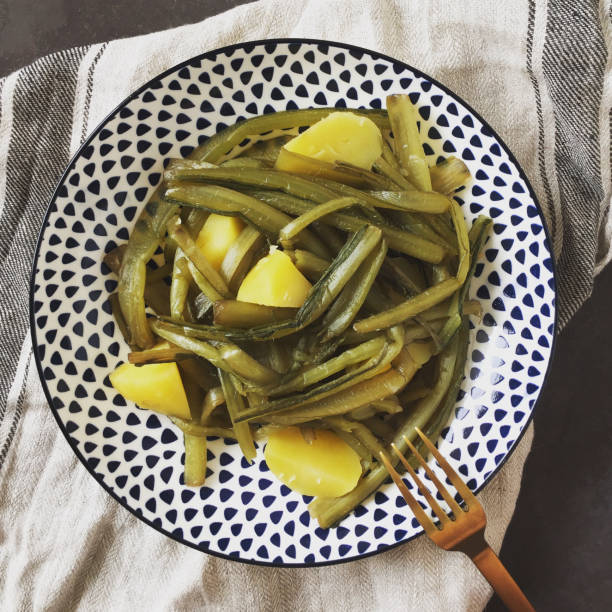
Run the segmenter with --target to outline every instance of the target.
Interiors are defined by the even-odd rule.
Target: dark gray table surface
[[[502,559],[538,610],[612,610],[612,531],[610,525],[612,502],[612,413],[609,400],[612,387],[612,333],[610,305],[612,298],[612,266],[597,279],[593,296],[559,337],[547,385],[541,396],[534,418],[536,435],[532,451],[527,461],[517,508],[501,552]],[[68,47],[150,32],[200,20],[246,2],[242,0],[133,0],[126,2],[102,0],[0,0],[0,77],[43,55]],[[501,602],[494,598],[486,609],[490,612],[504,610]]]

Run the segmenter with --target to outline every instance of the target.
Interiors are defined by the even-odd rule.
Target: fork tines
[[[395,444],[391,444],[393,449],[402,464],[415,483],[440,522],[439,528],[435,525],[409,490],[385,453],[381,452],[380,457],[413,513],[428,535],[441,529],[452,520],[439,504],[405,457]],[[434,445],[420,429],[415,428],[418,435],[444,471],[468,507],[480,504],[464,482],[439,452]],[[414,457],[423,468],[456,517],[464,510],[440,481],[419,451],[407,437],[403,435],[403,440]]]

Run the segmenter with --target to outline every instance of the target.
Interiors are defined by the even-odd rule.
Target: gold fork
[[[409,490],[399,474],[391,464],[384,452],[380,451],[380,457],[413,513],[427,534],[434,543],[445,550],[460,551],[468,555],[507,607],[511,612],[534,611],[533,607],[484,538],[486,518],[483,508],[471,491],[427,437],[419,429],[415,428],[418,434],[465,502],[462,508],[427,464],[424,458],[405,435],[404,440],[452,511],[453,517],[447,515],[421,480],[402,453],[392,444],[393,449],[422,494],[439,520],[438,526],[432,521]]]

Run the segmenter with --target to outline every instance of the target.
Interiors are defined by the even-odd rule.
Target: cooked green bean
[[[291,221],[290,217],[261,201],[235,190],[215,185],[204,185],[183,184],[167,189],[164,195],[164,200],[185,206],[199,207],[221,215],[240,217],[266,235],[275,238],[282,227]],[[327,256],[327,251],[319,239],[310,232],[304,231],[300,237],[299,241],[305,248],[323,256]],[[225,170],[231,176],[235,170],[215,168],[209,171]]]
[[[468,232],[464,216],[458,203],[453,200],[450,209],[451,215],[455,228],[459,250],[459,262],[456,277],[460,285],[463,285],[466,279],[468,271],[470,267],[470,244]]]
[[[389,341],[382,348],[379,353],[374,355],[353,369],[336,378],[321,384],[313,389],[276,399],[269,398],[266,404],[243,414],[241,419],[246,420],[259,419],[263,416],[312,403],[323,399],[340,391],[349,389],[358,383],[371,379],[385,369],[400,353],[404,344],[402,328],[398,326],[388,330]]]
[[[414,212],[397,210],[386,210],[385,215],[394,226],[412,235],[416,235],[425,239],[441,247],[446,251],[452,254],[457,253],[452,243],[433,229],[431,219],[436,219],[442,215],[426,215]],[[454,234],[449,230],[450,237],[454,241]]]
[[[232,424],[233,430],[242,452],[246,460],[251,463],[256,456],[256,452],[249,424],[245,422],[236,422],[237,417],[245,410],[244,400],[237,390],[235,384],[234,380],[229,373],[219,369],[218,373],[224,393],[227,408]]]
[[[428,205],[438,208],[448,207],[448,197],[442,194],[428,193],[414,189],[405,191],[402,196],[394,197],[392,191],[362,191],[351,186],[327,179],[313,177],[312,182],[340,196],[353,197],[360,201],[363,205],[368,206],[373,209],[377,207],[387,210],[395,210],[411,212],[415,208],[421,210]]]
[[[350,420],[341,416],[333,416],[326,419],[330,424],[339,429],[352,434],[371,452],[373,456],[378,457],[379,452],[384,451],[384,447],[372,432],[364,424]]]
[[[405,377],[396,370],[392,368],[387,371],[362,382],[359,382],[347,389],[342,390],[320,400],[316,400],[306,405],[286,411],[267,415],[264,420],[268,422],[285,425],[293,425],[305,423],[314,420],[348,413],[357,408],[396,393],[402,389],[408,382]]]
[[[286,374],[291,369],[292,363],[290,346],[282,339],[276,340],[269,343],[268,350],[268,361],[271,368],[280,374]]]
[[[153,256],[165,233],[167,222],[178,212],[178,205],[167,203],[161,200],[161,193],[158,188],[143,209],[132,231],[124,254],[119,272],[118,292],[121,310],[130,334],[130,343],[141,348],[149,348],[155,343],[147,320],[145,308],[146,263]]]
[[[365,333],[371,331],[380,330],[402,322],[417,315],[450,296],[461,286],[457,279],[453,277],[436,285],[390,309],[377,314],[373,315],[354,324],[353,327],[358,333]]]
[[[185,218],[185,224],[188,228],[191,235],[197,239],[200,232],[210,213],[205,210],[192,208],[184,209],[182,216],[180,217]]]
[[[191,338],[223,341],[227,339],[241,341],[263,339],[268,339],[274,336],[277,331],[280,324],[261,326],[247,330],[239,328],[223,328],[218,326],[194,322],[178,321],[165,317],[158,317],[157,321],[159,325],[163,325],[164,328],[175,333],[184,335]],[[280,330],[281,334],[285,329],[285,323]],[[288,327],[293,328],[290,324]]]
[[[291,239],[293,238],[312,223],[322,217],[335,211],[354,206],[358,202],[353,198],[343,197],[330,200],[322,204],[317,205],[293,220],[281,229],[279,233],[279,240],[284,248],[291,248]]]
[[[368,170],[347,163],[339,162],[332,163],[293,152],[283,148],[279,152],[276,167],[288,173],[300,175],[318,177],[365,189],[390,189],[393,185],[389,180]]]
[[[258,362],[237,346],[228,342],[217,342],[217,346],[203,341],[188,337],[174,331],[169,326],[157,321],[152,323],[152,327],[158,335],[184,349],[191,351],[210,362],[214,366],[237,375],[243,380],[260,385],[274,384],[279,378],[277,373]]]
[[[328,267],[330,262],[327,260],[319,257],[308,251],[297,249],[296,250],[286,251],[289,256],[300,272],[301,272],[310,280],[315,282],[318,280]]]
[[[404,390],[401,394],[401,399],[406,405],[414,401],[419,400],[425,397],[431,393],[431,388],[423,386],[416,386],[414,385]]]
[[[308,297],[300,309],[296,318],[299,324],[305,324],[318,318],[338,295],[362,263],[381,240],[382,234],[381,230],[372,226],[364,226],[351,237],[326,271],[313,287]]]
[[[185,336],[178,332],[173,330],[171,326],[159,321],[153,320],[151,326],[157,335],[166,340],[207,360],[214,366],[218,368],[229,369],[229,367],[224,361],[219,352],[215,347],[208,343]]]
[[[443,239],[445,244],[450,245],[453,254],[456,254],[456,236],[452,229],[450,222],[450,214],[441,214],[439,215],[430,215],[424,216],[424,220],[435,233]]]
[[[332,112],[347,112],[342,109],[332,108],[317,108],[285,111],[254,117],[235,124],[219,132],[207,140],[190,155],[191,158],[215,163],[219,160],[235,146],[239,144],[244,140],[272,130],[278,130],[309,126],[324,118]],[[389,122],[386,111],[377,110],[347,109],[348,111],[368,117],[382,129],[389,129]]]
[[[466,274],[466,278],[462,286],[452,299],[448,311],[448,317],[439,335],[441,346],[445,346],[459,329],[465,311],[464,307],[465,299],[469,286],[469,282],[474,273],[478,256],[487,236],[487,232],[492,222],[488,217],[480,216],[473,225],[468,235],[469,245],[469,268]]]
[[[450,384],[444,398],[435,411],[431,419],[422,430],[430,440],[437,440],[442,430],[445,426],[457,400],[459,389],[463,380],[469,340],[469,325],[465,318],[457,333],[458,342],[457,357]],[[421,439],[417,438],[414,442],[416,447],[420,450],[424,445]],[[416,458],[412,457],[410,461],[416,470]],[[426,393],[421,397],[427,397]]]
[[[203,401],[205,396],[205,391],[202,389],[200,381],[196,378],[188,371],[183,369],[182,365],[182,361],[175,361],[176,365],[178,369],[188,406],[191,419],[198,419],[200,415]]]
[[[399,163],[387,139],[383,139],[382,156],[385,161],[395,169],[399,171],[400,167]]]
[[[351,419],[360,421],[369,418],[377,413],[374,403],[359,407],[347,414]]]
[[[342,416],[329,417],[329,421],[335,423],[337,427],[344,429],[346,431],[353,433],[362,444],[376,457],[377,457],[380,451],[384,451],[384,447],[381,443],[376,434],[367,426],[364,423],[352,421]]]
[[[206,439],[208,437],[222,437],[228,439],[236,439],[236,435],[233,429],[215,426],[203,426],[193,421],[189,421],[176,417],[170,417],[172,422],[176,424],[183,432],[192,436]]]
[[[420,138],[417,123],[417,111],[407,94],[396,94],[387,96],[387,108],[392,131],[394,136],[394,148],[400,163],[400,167],[405,171],[408,178],[415,186],[423,191],[431,191],[432,187],[429,171]]]
[[[397,209],[430,214],[439,214],[447,211],[450,205],[450,199],[445,195],[433,192],[418,191],[414,190],[394,191],[369,191],[370,195],[389,204],[392,204]]]
[[[334,256],[338,254],[344,243],[344,236],[338,229],[330,225],[325,224],[322,219],[313,223],[313,229],[325,244],[329,252]]]
[[[154,348],[141,351],[130,352],[128,355],[128,362],[137,365],[142,365],[156,363],[163,363],[172,362],[193,357],[193,353],[177,347],[161,348]]]
[[[377,412],[383,412],[387,414],[396,414],[402,411],[402,407],[396,395],[384,399],[376,401],[371,404]]]
[[[201,182],[217,185],[225,184],[236,185],[242,185],[246,187],[278,190],[294,196],[320,203],[336,198],[335,192],[312,180],[275,170],[246,168],[236,169],[202,166],[198,163],[184,160],[181,164],[168,169],[164,173],[165,180],[172,185],[187,183]]]
[[[277,159],[281,149],[294,136],[290,134],[283,134],[268,138],[268,134],[267,136],[256,142],[246,149],[242,150],[240,159],[253,159],[256,161],[262,162],[269,167],[272,167]]]
[[[385,277],[399,284],[413,295],[420,293],[426,289],[425,280],[421,271],[415,263],[400,257],[388,257],[382,266],[381,271]]]
[[[404,453],[408,450],[403,435],[412,440],[416,439],[415,427],[424,428],[450,388],[452,383],[459,351],[459,343],[456,337],[440,355],[439,375],[435,385],[430,394],[418,402],[408,415],[393,440],[400,453]],[[328,528],[335,524],[350,512],[357,505],[382,485],[388,476],[386,469],[383,464],[377,464],[357,485],[352,491],[343,496],[336,498],[317,498],[310,504],[309,509],[312,516],[317,519],[321,528]],[[394,453],[387,453],[393,466],[399,461]]]
[[[389,442],[393,436],[394,430],[392,426],[375,415],[363,421],[362,424],[365,430],[369,431],[374,437],[384,441],[385,442]],[[379,452],[377,452],[375,456],[379,457]],[[381,444],[380,450],[384,452]]]
[[[146,282],[145,285],[144,295],[145,303],[159,315],[169,315],[169,288],[164,281],[158,281],[153,283]]]
[[[201,359],[194,354],[191,354],[189,359],[184,359],[179,362],[180,369],[189,375],[192,379],[196,381],[200,387],[202,389],[206,392],[213,387],[218,384],[213,369],[205,360]]]
[[[125,253],[127,249],[127,244],[122,244],[112,249],[112,250],[105,254],[102,260],[105,265],[114,273],[118,275],[120,270],[122,261]]]
[[[192,278],[187,266],[187,259],[182,250],[178,246],[175,251],[170,290],[170,316],[175,319],[182,319],[190,285]],[[179,262],[184,261],[184,266]]]
[[[475,221],[469,231],[468,237],[470,245],[470,265],[466,279],[460,291],[461,299],[464,300],[467,296],[469,288],[469,281],[473,277],[480,253],[488,237],[488,232],[493,223],[491,219],[481,214]],[[468,314],[477,314],[474,312],[467,312],[468,303],[467,301],[463,303],[464,312]]]
[[[448,317],[450,301],[444,301],[421,313],[421,318],[426,321],[434,321],[440,319],[444,319]],[[464,310],[465,314],[475,315],[479,315],[481,308],[479,302],[476,300],[464,300]]]
[[[214,315],[214,324],[222,326],[247,329],[251,327],[285,321],[295,318],[297,312],[297,308],[281,307],[274,307],[251,303],[233,300],[220,300],[215,302],[213,307]]]
[[[277,384],[280,379],[278,373],[260,363],[236,345],[229,343],[219,343],[217,347],[220,356],[229,367],[231,372],[237,375],[243,380],[250,381],[260,386]]]
[[[413,190],[416,188],[400,173],[398,166],[391,163],[383,156],[374,162],[374,169],[394,182],[396,186],[403,190]]]
[[[366,447],[355,435],[336,426],[333,422],[330,422],[324,419],[323,424],[330,427],[335,433],[359,455],[362,465],[363,472],[364,471],[370,470],[373,459],[372,453]]]
[[[172,271],[172,267],[171,264],[165,264],[155,269],[147,271],[147,283],[154,283],[162,281],[170,275]]]
[[[175,254],[177,246],[174,240],[167,235],[163,241],[163,245],[164,261],[166,262],[170,262],[174,261]]]
[[[351,365],[363,362],[380,353],[386,342],[384,336],[367,341],[362,344],[347,350],[335,357],[325,362],[306,369],[294,376],[289,380],[282,383],[270,390],[269,394],[271,397],[283,395],[302,390],[309,386],[327,378]]]

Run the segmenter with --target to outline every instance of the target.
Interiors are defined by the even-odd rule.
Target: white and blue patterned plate
[[[199,490],[185,487],[182,480],[183,445],[180,433],[168,419],[137,408],[113,391],[107,374],[125,359],[128,351],[112,319],[107,298],[116,288],[116,279],[102,263],[102,255],[127,239],[140,208],[160,179],[165,159],[187,155],[193,147],[220,129],[243,118],[279,110],[317,106],[380,108],[389,92],[408,92],[419,108],[426,150],[431,163],[453,154],[465,160],[475,180],[457,195],[470,222],[481,212],[492,217],[495,225],[472,284],[472,296],[480,300],[485,312],[480,323],[474,319],[466,373],[453,415],[437,444],[474,490],[481,490],[508,457],[529,422],[550,361],[555,329],[555,281],[546,228],[532,189],[508,148],[475,112],[442,85],[406,64],[364,49],[324,41],[278,40],[234,45],[193,58],[164,73],[131,95],[97,128],[70,163],[50,203],[39,240],[32,272],[31,303],[32,332],[39,372],[51,409],[73,450],[95,479],[120,503],[150,525],[174,539],[211,554],[271,565],[317,565],[362,557],[409,540],[422,532],[392,484],[386,484],[335,529],[320,529],[308,515],[307,499],[291,491],[270,475],[261,452],[253,465],[247,465],[235,444],[218,439],[209,443],[207,484]]]

